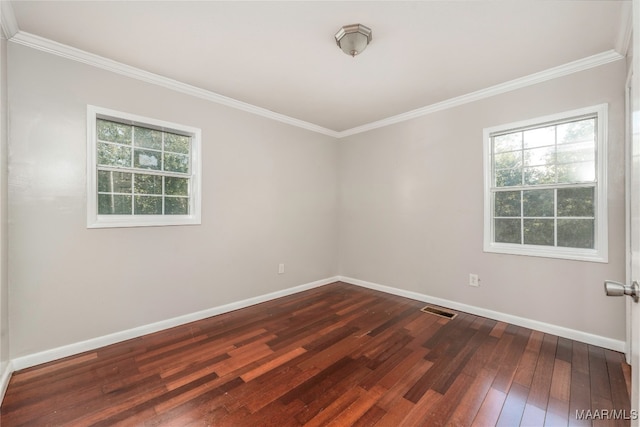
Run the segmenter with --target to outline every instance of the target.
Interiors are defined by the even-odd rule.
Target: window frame
[[[197,128],[95,106],[87,104],[87,228],[143,227],[150,226],[201,225],[201,130]],[[136,215],[132,214],[122,215],[115,214],[103,215],[98,214],[98,175],[97,150],[98,146],[97,131],[97,119],[103,119],[141,127],[185,135],[191,137],[190,164],[190,173],[184,177],[189,179],[190,190],[189,195],[189,201],[190,211],[188,215]],[[137,169],[132,166],[131,168],[124,168],[122,172],[129,172]],[[156,173],[156,175],[167,176],[173,176],[169,174]]]
[[[484,241],[483,252],[552,258],[607,263],[608,259],[608,224],[607,177],[608,103],[597,105],[487,128],[483,129],[484,203]],[[573,119],[594,114],[596,121],[596,136],[595,159],[596,166],[595,183],[595,203],[594,248],[573,248],[553,246],[529,245],[522,243],[500,243],[494,241],[494,229],[493,176],[494,172],[493,167],[492,139],[494,135],[507,133],[513,131],[549,126]],[[566,184],[555,185],[549,185],[548,188],[567,188]],[[593,183],[576,183],[575,187],[593,185]]]

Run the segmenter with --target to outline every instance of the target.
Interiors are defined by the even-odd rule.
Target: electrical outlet
[[[476,274],[469,274],[469,286],[478,287],[479,287],[479,276]]]
[[[284,263],[280,263],[278,266],[278,274],[284,274],[285,272],[285,265]]]

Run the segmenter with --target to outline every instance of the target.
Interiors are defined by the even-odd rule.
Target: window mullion
[[[525,240],[524,239],[524,191],[520,191],[520,229],[521,233],[520,240],[521,244],[524,244]]]
[[[135,140],[135,127],[133,124],[131,127],[131,160],[130,164],[132,169],[134,169],[135,161],[135,149],[136,145]],[[136,196],[134,191],[135,173],[132,172],[131,187],[131,209],[132,215],[136,215],[135,204],[135,200]]]
[[[521,170],[521,186],[525,187],[525,169],[524,148],[524,132],[520,132],[521,136],[521,151],[520,155],[521,159],[520,158]]]
[[[554,216],[553,218],[554,222],[554,229],[553,227],[554,235],[554,247],[558,247],[558,229],[557,210],[558,206],[557,199],[558,188],[557,185],[559,181],[558,176],[558,127],[557,124],[554,128],[554,181],[557,187],[553,189],[554,199],[554,208],[553,212]]]
[[[568,183],[554,184],[545,184],[525,185],[519,186],[497,187],[492,187],[491,190],[496,192],[511,191],[535,190],[552,189],[573,188],[592,187],[596,187],[597,183],[596,181],[591,181],[587,182]]]
[[[557,238],[558,240],[558,218],[557,209],[558,205],[557,201],[557,196],[558,190],[554,188],[554,247],[558,246]]]
[[[162,215],[165,215],[165,193],[166,195],[165,182],[164,168],[165,162],[164,163],[165,149],[165,141],[166,133],[162,131],[161,138],[161,170],[163,171],[163,175],[161,179],[162,185],[161,209]]]
[[[130,173],[145,174],[149,175],[166,176],[180,178],[190,178],[192,175],[178,172],[163,172],[151,169],[134,168],[130,168],[113,166],[106,166],[98,165],[97,170],[100,171],[108,171]]]

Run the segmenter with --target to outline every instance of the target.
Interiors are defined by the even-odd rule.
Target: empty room
[[[640,370],[640,92],[640,0],[306,1],[62,1],[0,0],[0,421],[3,426],[621,426],[638,425]]]

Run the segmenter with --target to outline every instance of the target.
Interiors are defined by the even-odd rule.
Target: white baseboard
[[[11,376],[14,370],[13,366],[11,361],[4,363],[4,366],[0,366],[0,403],[3,401]]]
[[[290,295],[338,281],[338,277],[332,277],[274,292],[184,315],[142,326],[79,342],[28,355],[13,359],[9,364],[13,367],[9,373],[55,360],[95,349],[173,327],[243,308],[281,297]]]
[[[621,352],[625,351],[625,342],[551,324],[440,298],[392,287],[343,276],[337,276],[317,281],[208,309],[99,337],[16,358],[11,360],[1,373],[0,382],[0,398],[4,393],[12,372],[73,355],[92,350],[119,342],[228,312],[339,281],[387,293],[430,303],[480,316],[521,326]]]
[[[625,352],[625,342],[585,332],[559,326],[535,320],[486,309],[457,302],[414,292],[347,277],[339,276],[338,279],[343,282],[379,291],[437,305],[472,314],[532,329],[570,339],[598,346],[620,352]]]

